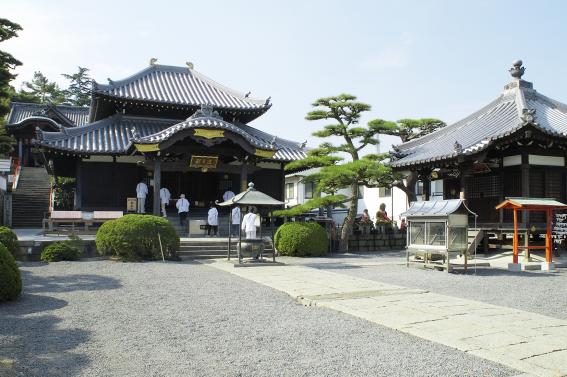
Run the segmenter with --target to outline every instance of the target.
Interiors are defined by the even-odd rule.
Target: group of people
[[[246,238],[256,238],[256,228],[260,219],[253,207],[250,207],[248,213],[242,218],[242,231],[246,233]],[[211,201],[207,215],[207,235],[215,237],[218,236],[218,227],[219,223],[218,216],[218,211],[214,203]],[[187,226],[187,218],[189,213],[190,203],[183,193],[181,194],[175,205],[177,209],[181,226]],[[137,201],[137,213],[145,214],[145,201],[148,194],[148,188],[145,182],[141,181],[136,187]],[[170,191],[166,188],[162,187],[159,192],[162,216],[167,218],[167,212],[166,208],[172,199]],[[239,207],[234,207],[231,212],[231,232],[234,236],[241,224],[241,211]],[[234,192],[228,190],[223,193],[222,197],[223,201],[227,201],[235,196]]]

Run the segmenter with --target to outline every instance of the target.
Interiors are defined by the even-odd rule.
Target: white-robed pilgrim
[[[246,234],[246,238],[248,239],[252,239],[256,238],[256,217],[257,215],[251,211],[245,215],[242,221],[242,229]]]
[[[237,225],[241,224],[240,223],[241,211],[239,207],[234,207],[232,210],[232,224]]]
[[[218,226],[218,211],[215,207],[211,207],[208,212],[208,216],[207,221],[208,221],[208,225],[214,226]]]
[[[146,197],[148,193],[148,189],[147,185],[143,182],[139,182],[141,183],[138,183],[136,188],[137,198],[146,198]]]
[[[171,195],[170,191],[166,188],[165,187],[160,189],[160,197],[161,203],[169,204],[170,198],[171,200]]]
[[[189,206],[190,206],[189,202],[185,197],[183,194],[181,194],[180,199],[177,201],[176,206],[178,210],[179,213],[184,212],[189,212]]]
[[[226,201],[234,197],[235,195],[235,193],[233,191],[229,190],[227,191],[225,191],[222,197],[223,201]]]

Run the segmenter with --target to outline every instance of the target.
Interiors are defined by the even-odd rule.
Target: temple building
[[[76,177],[74,208],[82,210],[107,209],[126,210],[127,198],[136,196],[135,187],[142,180],[151,188],[146,211],[159,214],[159,187],[168,187],[174,199],[185,193],[194,207],[207,207],[209,202],[220,199],[224,191],[238,192],[245,189],[249,181],[254,181],[256,188],[279,200],[284,198],[284,163],[303,158],[305,143],[292,142],[247,125],[271,108],[270,98],[259,100],[225,87],[196,71],[190,62],[184,67],[157,65],[153,59],[149,67],[123,80],[108,80],[108,84],[93,83],[91,107],[60,106],[13,103],[6,130],[18,140],[18,155],[24,166],[44,165],[51,176]]]
[[[512,79],[497,98],[481,109],[460,121],[429,134],[396,147],[392,164],[394,169],[401,172],[415,172],[423,183],[423,199],[428,200],[431,194],[430,181],[442,180],[443,198],[448,199],[464,197],[469,208],[478,214],[478,223],[485,228],[498,228],[511,226],[512,211],[495,210],[495,206],[508,197],[554,198],[562,202],[566,201],[567,169],[567,105],[547,97],[536,91],[532,83],[522,79],[525,69],[519,59],[509,71]],[[523,226],[545,227],[543,215],[534,212],[522,218]]]

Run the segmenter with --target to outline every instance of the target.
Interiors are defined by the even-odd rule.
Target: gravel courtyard
[[[303,307],[284,294],[202,264],[184,263],[121,263],[93,260],[80,262],[40,263],[23,263],[22,268],[25,293],[19,302],[0,305],[0,376],[316,376],[514,376],[518,372],[458,351],[333,311],[315,307]]]

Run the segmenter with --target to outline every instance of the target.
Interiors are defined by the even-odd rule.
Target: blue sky
[[[16,85],[30,78],[35,70],[40,70],[50,78],[64,84],[60,73],[74,72],[78,65],[90,68],[92,77],[105,84],[107,76],[117,81],[146,67],[150,58],[156,57],[161,64],[184,65],[186,61],[194,62],[195,69],[219,82],[242,92],[252,91],[252,96],[258,98],[272,97],[273,108],[251,125],[282,137],[302,141],[307,139],[312,147],[320,141],[309,134],[324,123],[304,121],[313,99],[345,92],[357,95],[360,100],[372,105],[372,111],[364,120],[379,118],[394,120],[407,117],[436,117],[450,123],[459,120],[497,97],[510,78],[507,70],[514,59],[522,58],[526,67],[525,79],[534,82],[535,90],[563,102],[567,102],[567,75],[565,71],[567,30],[565,25],[566,3],[561,1],[299,1],[111,1],[1,1],[2,16],[21,24],[24,29],[18,37],[0,45],[23,62]],[[387,139],[382,148],[386,149],[393,140]]]

